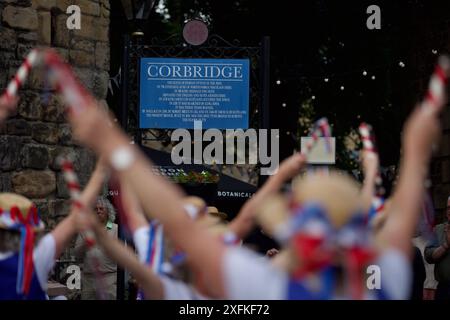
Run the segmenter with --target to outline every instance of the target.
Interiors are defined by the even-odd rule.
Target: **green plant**
[[[187,174],[184,170],[180,170],[176,175],[172,176],[172,178],[176,183],[187,184],[217,184],[220,178],[219,179],[219,174],[215,174],[208,171],[197,172],[195,171],[189,171]]]

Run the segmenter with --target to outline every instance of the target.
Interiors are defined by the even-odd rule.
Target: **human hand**
[[[403,136],[403,144],[405,153],[410,154],[412,159],[419,159],[428,160],[430,157],[433,145],[438,141],[441,132],[441,128],[438,116],[438,109],[422,108],[417,107],[407,121],[405,125],[405,128]]]
[[[68,117],[69,122],[72,126],[73,135],[76,140],[81,143],[94,149],[95,149],[96,145],[100,143],[101,137],[108,131],[109,127],[106,120],[107,114],[101,109],[97,103],[93,103],[93,104],[85,108],[84,108],[83,112],[76,114],[69,112]]]
[[[84,209],[74,208],[71,213],[73,216],[74,221],[77,231],[81,234],[94,229],[95,226],[98,221],[98,219],[94,213],[90,209],[82,208]]]
[[[285,180],[295,177],[299,172],[306,162],[306,158],[303,154],[299,153],[295,153],[295,154],[284,160],[280,165],[278,172],[278,174],[282,176]]]
[[[266,252],[266,256],[269,258],[273,258],[275,256],[279,253],[279,250],[278,250],[274,248],[271,249]]]
[[[106,150],[114,149],[114,146],[120,145],[124,143],[128,145],[128,141],[125,136],[121,133],[119,128],[115,125],[110,114],[100,107],[96,101],[95,103],[85,108],[83,112],[76,114],[76,115],[69,113],[68,119],[72,126],[73,134],[76,140],[82,144],[91,148],[101,154]]]

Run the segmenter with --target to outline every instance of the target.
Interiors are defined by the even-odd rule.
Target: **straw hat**
[[[183,199],[183,206],[185,211],[192,219],[196,220],[203,216],[207,214],[207,208],[206,204],[204,200],[198,197],[192,196],[188,196]]]
[[[331,171],[329,175],[309,174],[302,178],[298,178],[294,181],[293,190],[294,201],[299,204],[310,203],[316,203],[321,205],[327,213],[327,215],[334,227],[338,229],[349,221],[352,216],[360,212],[361,208],[360,187],[355,180],[344,172],[335,171]]]
[[[222,212],[219,211],[218,208],[210,206],[210,207],[207,208],[207,213],[212,216],[220,218],[222,221],[226,221],[228,217],[228,215],[226,213]]]
[[[39,218],[35,205],[28,199],[20,195],[9,193],[0,193],[0,228],[8,231],[20,231],[20,246],[17,250],[19,253],[19,261],[17,266],[16,292],[21,295],[27,295],[30,291],[30,280],[34,269],[26,262],[32,260],[35,241],[35,233],[44,230],[44,224]]]
[[[30,224],[35,231],[42,231],[45,227],[42,221],[38,218],[37,210],[35,206],[30,200],[23,196],[17,194],[9,193],[0,193],[0,228],[5,229],[16,229],[18,225]]]
[[[196,208],[201,211],[205,210],[206,206],[206,204],[204,200],[202,198],[194,196],[188,196],[184,198],[183,201],[185,205],[190,205]]]
[[[338,229],[349,221],[352,216],[360,212],[361,207],[360,188],[356,181],[344,173],[333,171],[328,175],[322,175],[314,173],[308,175],[294,180],[293,185],[293,199],[295,203],[301,206],[309,203],[320,204],[325,210],[330,221],[334,228]],[[290,209],[288,199],[284,196],[279,194],[268,197],[260,207],[258,212],[257,219],[262,226],[268,233],[272,235],[277,227],[287,221],[290,215]]]
[[[225,237],[229,240],[235,237],[227,238],[231,234],[227,226],[228,222],[227,220],[228,216],[225,212],[221,212],[215,207],[211,206],[207,208],[205,201],[199,197],[193,196],[188,196],[183,199],[184,207],[185,211],[191,218],[195,220],[203,227],[207,229],[209,233],[218,236]]]
[[[324,212],[333,228],[337,230],[345,225],[356,215],[360,213],[361,206],[360,189],[358,183],[353,179],[344,173],[333,171],[328,175],[322,175],[314,173],[305,176],[294,180],[292,198],[290,199],[283,195],[279,194],[268,197],[260,207],[256,218],[265,232],[282,242],[285,246],[283,257],[279,257],[279,265],[289,271],[295,270],[304,258],[297,255],[293,245],[292,238],[296,232],[293,228],[296,228],[291,219],[297,215],[302,215],[302,212],[294,214],[292,204],[301,210],[309,205],[318,205],[323,208]]]
[[[286,197],[280,194],[270,196],[264,201],[259,209],[256,219],[261,226],[264,233],[274,237],[277,227],[285,223],[289,218],[289,206]]]

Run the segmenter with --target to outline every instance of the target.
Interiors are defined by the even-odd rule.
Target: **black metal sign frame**
[[[264,37],[259,46],[241,46],[238,40],[229,42],[217,35],[210,35],[207,41],[202,46],[194,46],[186,44],[179,36],[173,36],[162,41],[155,38],[148,44],[143,44],[135,41],[126,36],[124,40],[124,48],[121,72],[121,91],[122,101],[119,119],[122,126],[134,139],[137,144],[141,145],[143,140],[154,140],[169,143],[172,130],[162,129],[139,129],[139,64],[140,58],[148,57],[163,58],[206,58],[229,59],[250,59],[250,94],[249,127],[256,129],[269,129],[269,80],[270,70],[269,57],[270,43],[268,37]]]

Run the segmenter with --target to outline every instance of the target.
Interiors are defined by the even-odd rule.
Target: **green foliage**
[[[193,185],[202,184],[216,184],[219,182],[220,178],[218,174],[215,174],[208,171],[204,171],[200,172],[190,171],[187,174],[184,170],[180,170],[177,174],[171,177],[174,181],[175,182],[181,184],[189,184]]]

